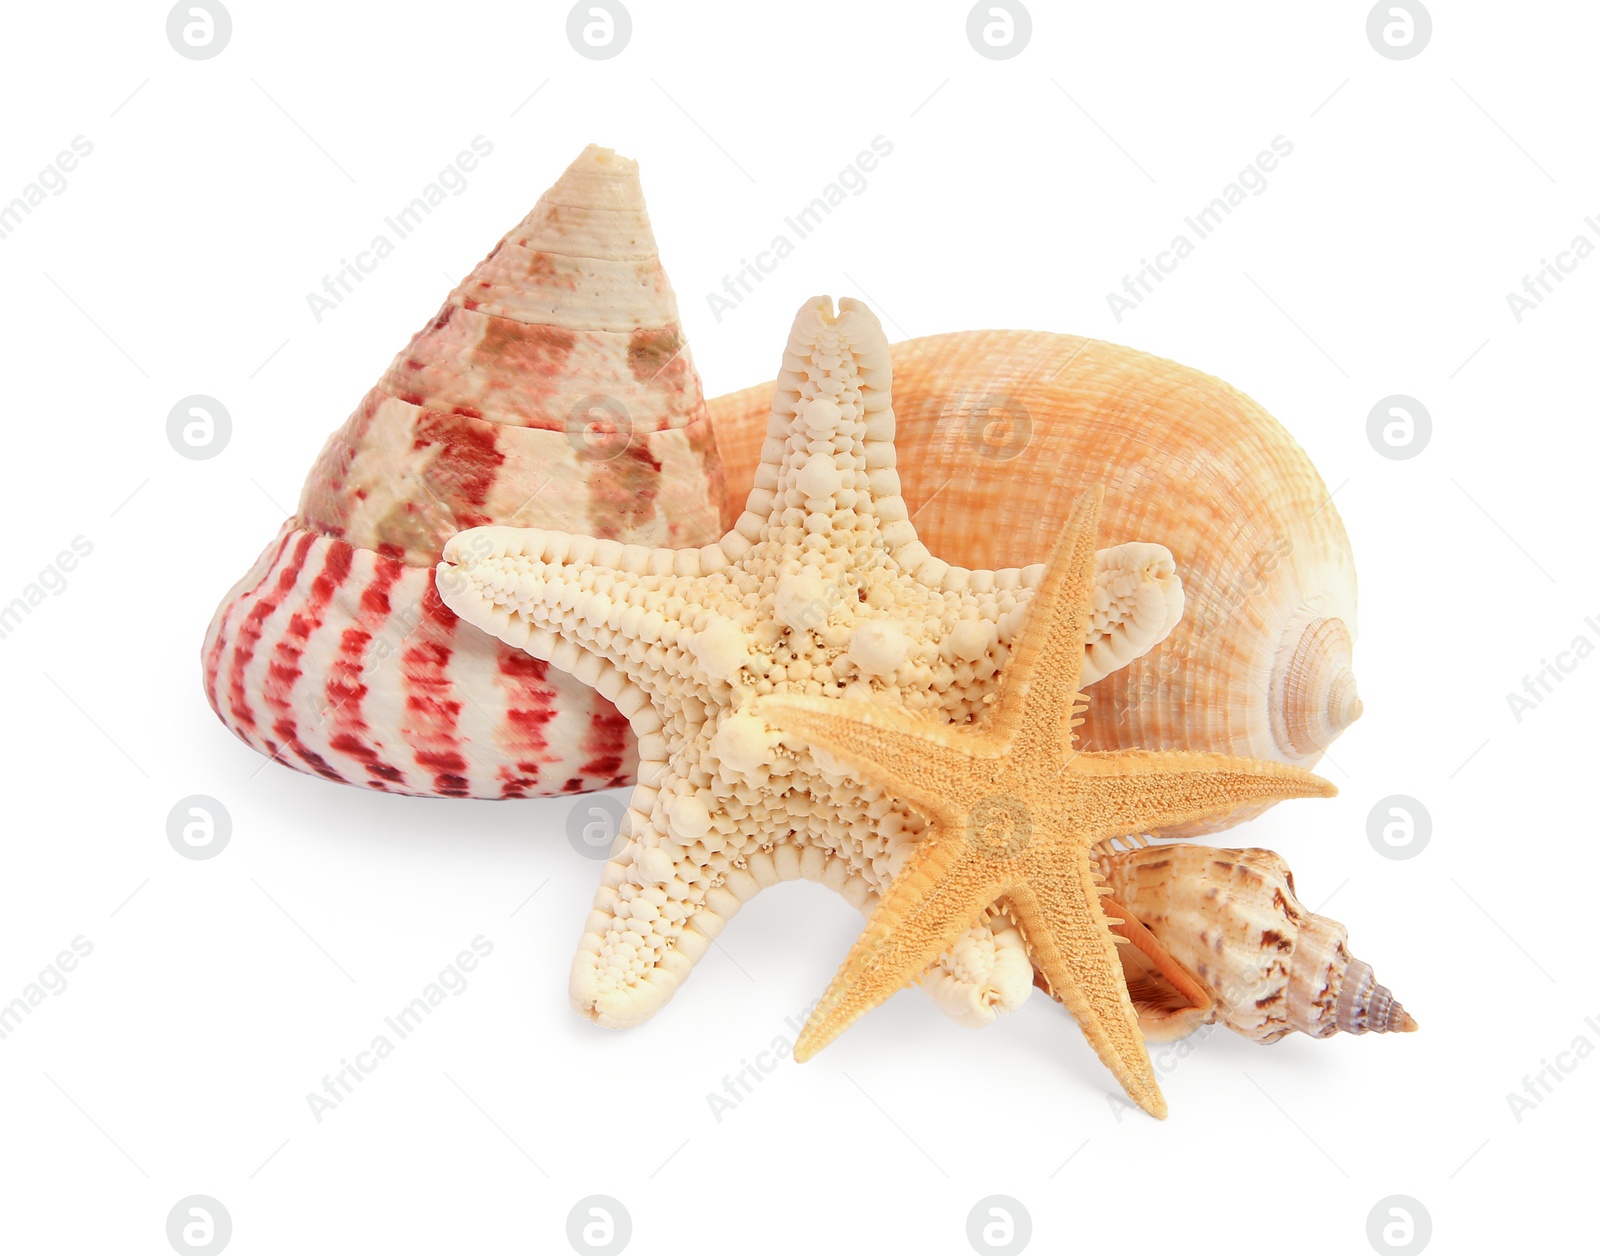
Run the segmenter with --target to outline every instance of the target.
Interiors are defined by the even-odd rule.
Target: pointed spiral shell
[[[1321,1038],[1337,1033],[1410,1032],[1417,1025],[1386,987],[1377,983],[1371,966],[1349,954],[1345,925],[1304,908],[1295,895],[1292,873],[1279,854],[1261,849],[1226,850],[1190,844],[1162,844],[1131,850],[1101,849],[1100,868],[1113,894],[1216,996],[1217,1018],[1235,1031],[1258,1042],[1271,1043],[1294,1031]]]

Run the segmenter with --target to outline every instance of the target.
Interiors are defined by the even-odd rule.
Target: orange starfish
[[[1246,803],[1336,793],[1328,781],[1288,765],[1210,753],[1077,750],[1073,731],[1088,700],[1078,691],[1086,620],[1090,614],[1099,492],[1081,498],[1052,555],[989,710],[977,726],[940,725],[906,712],[861,702],[778,694],[761,699],[756,710],[774,729],[836,757],[860,778],[908,801],[931,821],[927,835],[886,892],[795,1045],[795,1060],[806,1061],[869,1009],[912,982],[995,902],[1006,899],[1049,991],[1073,1013],[1093,1048],[1136,1103],[1159,1118],[1167,1111],[1130,1001],[1091,855],[1095,843],[1231,812]]]

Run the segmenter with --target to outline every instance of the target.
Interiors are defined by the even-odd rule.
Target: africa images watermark
[[[15,232],[34,209],[45,202],[47,193],[59,197],[68,187],[68,175],[76,170],[79,161],[94,152],[94,144],[80,133],[71,140],[69,149],[64,149],[8,202],[0,205],[0,239],[5,239]]]
[[[808,1017],[819,1001],[814,1000],[796,1015],[785,1018],[784,1024],[789,1033],[775,1035],[766,1048],[756,1053],[755,1060],[741,1059],[741,1069],[722,1078],[722,1090],[706,1092],[706,1100],[716,1123],[720,1124],[726,1114],[735,1110],[753,1094],[757,1085],[778,1068],[779,1064],[792,1056],[794,1045]]]
[[[1575,272],[1579,264],[1596,251],[1596,244],[1587,233],[1580,232],[1570,242],[1567,248],[1557,251],[1553,262],[1547,258],[1540,258],[1540,268],[1531,276],[1524,274],[1521,291],[1509,291],[1506,295],[1507,304],[1515,322],[1520,324],[1527,314],[1538,308],[1555,290],[1555,286],[1564,283],[1567,276]],[[1592,215],[1585,217],[1584,224],[1600,239],[1600,222]]]
[[[9,638],[32,613],[34,609],[46,602],[47,595],[60,596],[68,586],[68,575],[76,569],[80,561],[93,552],[93,543],[80,534],[71,540],[70,547],[59,552],[18,595],[0,606],[0,640]]]
[[[1524,675],[1522,692],[1508,692],[1505,697],[1516,723],[1520,724],[1527,713],[1536,710],[1577,667],[1582,661],[1595,652],[1595,641],[1586,633],[1578,632],[1566,648],[1557,652],[1553,663],[1547,658],[1541,658],[1541,668],[1531,675]],[[1600,619],[1589,615],[1584,621],[1584,626],[1600,638]]]
[[[754,260],[740,258],[740,269],[730,276],[724,276],[722,293],[708,291],[706,298],[715,322],[720,323],[725,315],[735,310],[778,265],[795,251],[797,242],[810,236],[832,212],[851,196],[858,196],[868,189],[868,176],[894,149],[893,143],[880,134],[870,140],[870,150],[864,149],[803,208],[783,220],[786,230],[776,234],[765,249],[757,251]]]
[[[82,959],[86,958],[94,951],[93,943],[80,934],[74,937],[67,948],[59,952],[51,963],[40,971],[36,979],[25,986],[20,994],[0,1008],[0,1041],[15,1033],[25,1019],[50,996],[62,994],[68,986],[66,974],[72,972]]]
[[[366,277],[375,271],[379,263],[393,253],[397,242],[408,237],[450,196],[460,196],[469,186],[468,175],[477,168],[478,162],[494,152],[494,144],[480,133],[470,141],[470,149],[463,149],[407,205],[383,220],[387,232],[376,233],[366,249],[358,251],[353,262],[346,258],[340,258],[340,268],[331,275],[324,275],[321,292],[307,292],[306,298],[310,312],[317,323],[342,303]]]
[[[470,949],[464,949],[423,988],[422,992],[394,1014],[383,1019],[387,1032],[380,1032],[373,1037],[367,1048],[356,1053],[354,1061],[341,1059],[340,1068],[322,1079],[322,1093],[308,1092],[305,1098],[316,1123],[321,1124],[326,1114],[335,1110],[396,1048],[396,1044],[409,1036],[451,997],[464,993],[469,985],[466,975],[493,951],[493,943],[481,934],[471,940]]]
[[[1157,252],[1153,263],[1148,258],[1140,258],[1140,269],[1123,277],[1122,292],[1110,291],[1105,296],[1116,323],[1135,310],[1196,248],[1198,242],[1211,236],[1233,212],[1251,196],[1261,196],[1269,186],[1268,175],[1295,150],[1293,143],[1280,133],[1270,141],[1270,148],[1263,150],[1203,208],[1182,220],[1188,231],[1176,233],[1167,247]]]
[[[1516,1123],[1520,1124],[1528,1113],[1535,1111],[1578,1066],[1596,1051],[1595,1038],[1600,1038],[1600,1014],[1585,1017],[1584,1025],[1596,1037],[1592,1039],[1589,1033],[1579,1032],[1571,1041],[1566,1049],[1556,1052],[1553,1063],[1549,1058],[1541,1059],[1541,1069],[1523,1079],[1522,1092],[1508,1091],[1506,1098],[1511,1113]]]
[[[1191,1033],[1175,1041],[1161,1044],[1147,1042],[1147,1052],[1152,1068],[1160,1081],[1168,1080],[1185,1061],[1197,1053],[1222,1027],[1219,1021],[1213,1020],[1200,1026]],[[1121,1094],[1107,1091],[1106,1096],[1108,1107],[1117,1124],[1121,1124],[1124,1113],[1131,1113],[1141,1117],[1145,1115],[1141,1109]]]

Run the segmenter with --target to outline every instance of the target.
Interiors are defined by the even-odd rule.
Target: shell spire
[[[1345,971],[1335,1010],[1335,1024],[1340,1032],[1359,1034],[1370,1032],[1415,1032],[1420,1026],[1394,997],[1388,988],[1378,983],[1369,964],[1353,958]]]
[[[608,538],[659,543],[718,529],[718,513],[693,496],[689,508],[661,498],[661,480],[675,470],[714,479],[718,463],[704,459],[706,406],[683,339],[675,299],[657,255],[635,163],[591,145],[447,298],[434,318],[411,339],[344,426],[329,439],[302,492],[299,517],[316,532],[400,556],[408,565],[430,566],[453,533],[492,523],[579,527]],[[694,427],[696,439],[650,439]]]
[[[202,652],[207,695],[222,721],[255,749],[324,778],[402,793],[513,798],[607,787],[630,781],[637,756],[623,716],[589,688],[480,633],[463,631],[435,592],[433,569],[449,536],[480,524],[514,524],[584,531],[619,541],[658,545],[699,544],[718,534],[724,489],[699,380],[684,341],[673,292],[659,261],[635,162],[591,145],[454,290],[327,442],[306,481],[295,515],[217,610]]]

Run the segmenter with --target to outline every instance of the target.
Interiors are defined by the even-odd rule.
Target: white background
[[[1505,296],[1600,214],[1594,6],[1433,4],[1432,42],[1415,60],[1385,60],[1366,40],[1366,3],[1034,5],[1032,43],[1012,61],[982,59],[966,41],[966,4],[632,4],[632,43],[610,62],[582,59],[565,39],[566,5],[232,2],[232,43],[213,61],[186,61],[166,42],[163,4],[14,5],[0,90],[0,199],[10,199],[80,133],[95,150],[0,247],[7,412],[1,603],[17,595],[79,534],[94,552],[0,647],[7,776],[0,926],[0,1002],[16,996],[78,934],[94,951],[0,1047],[5,1248],[16,1251],[166,1253],[166,1213],[190,1193],[221,1199],[234,1220],[230,1252],[564,1252],[567,1211],[590,1193],[623,1201],[639,1252],[967,1251],[966,1214],[981,1196],[1008,1194],[1032,1214],[1032,1249],[1365,1252],[1368,1210],[1393,1193],[1425,1205],[1438,1252],[1536,1248],[1571,1224],[1589,1234],[1599,1053],[1519,1122],[1505,1097],[1582,1034],[1600,1048],[1600,990],[1592,966],[1594,659],[1519,723],[1505,697],[1600,615],[1594,549],[1596,257],[1518,324]],[[629,1033],[601,1031],[569,1011],[566,971],[600,871],[563,837],[570,800],[444,803],[371,794],[267,765],[222,729],[201,695],[198,643],[215,603],[277,528],[318,448],[446,292],[592,140],[634,157],[708,396],[772,376],[793,310],[813,292],[866,297],[894,338],[971,327],[1033,327],[1113,339],[1207,370],[1249,392],[1287,425],[1319,465],[1352,535],[1362,584],[1358,673],[1367,713],[1323,765],[1340,798],[1285,806],[1220,840],[1276,848],[1423,1025],[1420,1034],[1255,1045],[1222,1031],[1161,1078],[1173,1115],[1158,1123],[1108,1101],[1115,1088],[1062,1009],[1041,996],[982,1032],[957,1028],[918,991],[899,995],[808,1066],[786,1064],[719,1124],[705,1098],[820,994],[860,924],[854,910],[817,885],[780,885],[746,910],[666,1011]],[[469,183],[319,325],[305,297],[478,134],[495,145]],[[1105,297],[1278,134],[1295,146],[1269,183],[1120,324]],[[319,1125],[305,1099],[479,933],[495,946],[470,982]],[[878,134],[894,153],[752,297],[718,323],[705,298]],[[192,392],[217,396],[233,414],[233,442],[211,461],[181,460],[164,436],[168,408]],[[1368,810],[1394,792],[1415,796],[1433,816],[1432,844],[1409,862],[1383,859],[1366,840]],[[180,859],[165,837],[168,809],[201,792],[231,812],[232,843],[213,861]],[[1369,408],[1401,392],[1432,412],[1432,443],[1409,462],[1380,458],[1365,436]]]

